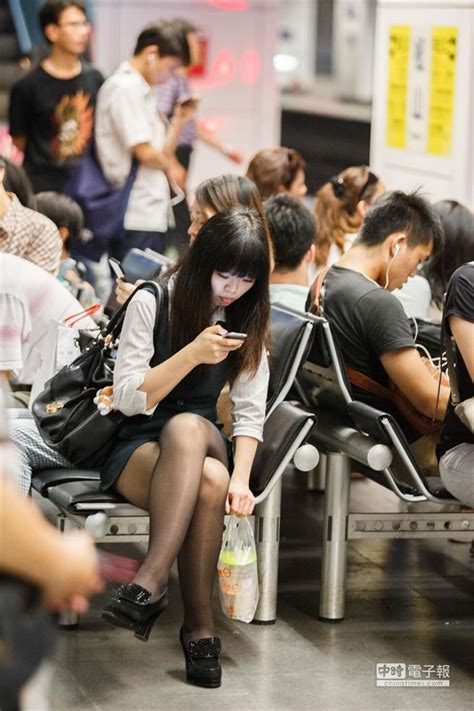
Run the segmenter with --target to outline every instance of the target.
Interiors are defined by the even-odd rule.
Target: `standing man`
[[[48,191],[62,191],[63,186],[84,155],[92,138],[96,96],[103,79],[101,73],[79,58],[86,49],[90,34],[90,24],[87,19],[84,4],[78,0],[49,0],[40,8],[39,19],[42,31],[50,47],[50,54],[12,87],[9,116],[10,130],[15,146],[25,153],[24,166],[32,182],[35,192]]]
[[[124,221],[125,233],[123,238],[113,246],[113,256],[121,260],[132,247],[151,248],[161,253],[165,246],[165,237],[170,221],[170,192],[167,176],[172,170],[177,142],[182,129],[195,113],[195,106],[177,106],[167,127],[157,111],[153,87],[166,81],[178,67],[189,62],[189,50],[185,33],[171,22],[160,22],[144,29],[138,36],[133,56],[122,64],[106,81],[99,92],[95,126],[95,138],[98,158],[104,173],[111,184],[122,188],[130,174],[133,158],[137,162],[138,168],[128,202]]]

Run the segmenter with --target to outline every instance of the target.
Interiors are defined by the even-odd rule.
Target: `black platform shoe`
[[[143,641],[147,641],[154,623],[159,616],[166,608],[168,603],[167,590],[162,593],[158,600],[150,603],[151,592],[137,584],[131,583],[120,587],[113,598],[105,607],[102,613],[102,618],[109,624],[123,628],[132,630],[137,638]]]
[[[185,641],[184,628],[182,627],[180,631],[180,641],[184,652],[186,664],[186,677],[187,681],[201,687],[212,688],[216,688],[221,686],[221,682],[222,672],[219,660],[219,655],[221,651],[221,643],[219,637],[211,637],[195,640]]]

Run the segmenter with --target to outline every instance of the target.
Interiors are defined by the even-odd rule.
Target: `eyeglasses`
[[[85,29],[90,30],[91,28],[91,22],[86,20],[84,21],[74,21],[62,23],[57,25],[59,27],[68,27],[74,30]]]
[[[368,175],[366,181],[359,192],[358,199],[358,201],[362,200],[365,193],[368,187],[378,182],[378,177],[367,168],[366,168],[368,171]]]

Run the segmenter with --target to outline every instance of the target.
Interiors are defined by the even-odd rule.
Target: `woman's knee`
[[[227,493],[230,479],[228,470],[225,465],[216,459],[210,457],[206,457],[204,464],[202,476],[202,485],[201,487],[203,495],[208,496],[210,495],[215,496],[225,496]]]
[[[199,415],[192,413],[180,413],[169,420],[163,428],[160,441],[170,439],[179,444],[198,444],[206,436],[206,425],[207,421]]]

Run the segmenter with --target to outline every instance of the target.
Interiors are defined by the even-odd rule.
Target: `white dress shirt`
[[[138,390],[143,383],[146,374],[150,369],[150,362],[154,352],[154,341],[153,334],[156,315],[156,297],[149,292],[141,289],[133,298],[127,309],[122,330],[114,372],[113,401],[114,408],[129,416],[141,414],[151,415],[157,406],[146,409],[146,393]],[[269,378],[269,371],[267,355],[265,349],[255,376],[244,373],[239,374],[230,388],[230,398],[232,402],[232,437],[241,436],[249,436],[261,441],[265,416],[266,402]],[[225,309],[220,308],[214,312],[212,322],[224,320]]]
[[[120,187],[124,185],[131,169],[132,161],[132,148],[141,143],[148,143],[158,150],[163,149],[166,133],[166,127],[156,109],[156,96],[151,87],[142,76],[129,62],[125,61],[119,67],[104,83],[98,94],[95,123],[95,138],[98,156],[103,172],[111,184]],[[140,165],[131,192],[125,216],[124,225],[127,230],[167,232],[171,209],[169,185],[165,173],[161,170]]]

